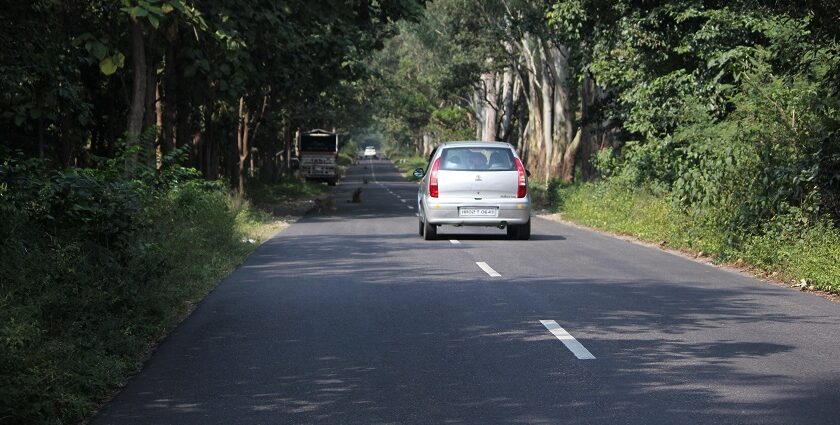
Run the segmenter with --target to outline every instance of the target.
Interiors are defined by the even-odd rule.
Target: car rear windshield
[[[445,170],[491,171],[511,171],[516,170],[513,154],[509,148],[479,147],[455,147],[451,148],[446,148],[441,155],[441,160],[440,169]]]

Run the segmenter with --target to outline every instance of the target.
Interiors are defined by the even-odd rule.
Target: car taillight
[[[439,194],[438,179],[438,172],[440,164],[440,158],[435,160],[432,166],[429,181],[429,197],[437,198]]]
[[[526,173],[523,164],[519,158],[515,158],[515,161],[518,174],[518,183],[517,198],[523,198],[526,196],[527,192]]]

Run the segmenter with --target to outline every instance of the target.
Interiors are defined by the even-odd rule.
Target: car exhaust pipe
[[[500,223],[497,227],[498,227],[498,228],[503,230],[504,229],[507,227],[507,223],[505,222]]]

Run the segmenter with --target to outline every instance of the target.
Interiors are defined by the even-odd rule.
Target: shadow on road
[[[757,291],[776,292],[776,288],[712,288],[700,282],[682,282],[678,287],[667,282],[618,278],[525,277],[514,282],[476,277],[399,261],[405,235],[286,237],[268,242],[278,246],[258,251],[195,312],[208,318],[187,323],[161,348],[144,376],[123,395],[142,400],[133,407],[108,412],[96,423],[447,423],[458,424],[529,423],[533,424],[650,423],[799,424],[827,422],[840,400],[840,372],[803,376],[796,372],[800,355],[792,345],[750,339],[750,332],[768,324],[788,326],[792,331],[807,325],[837,325],[835,318],[777,312],[754,301]],[[572,330],[598,360],[578,361],[538,323],[541,319],[553,319]],[[442,244],[413,244],[411,250],[446,250]],[[747,336],[737,341],[725,337],[733,328]],[[200,381],[199,390],[182,390],[183,382]],[[791,370],[763,367],[771,362],[789,365]],[[172,358],[195,359],[176,368]]]

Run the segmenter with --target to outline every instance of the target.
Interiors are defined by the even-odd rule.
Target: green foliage
[[[731,112],[722,120],[707,113],[708,107],[700,97],[684,96],[673,126],[668,125],[667,135],[658,139],[650,133],[647,144],[628,144],[623,153],[623,164],[612,163],[608,171],[631,185],[646,184],[665,184],[673,192],[675,201],[709,223],[733,233],[749,232],[765,221],[793,206],[809,211],[815,218],[821,213],[818,182],[824,141],[831,136],[833,124],[827,123],[826,112],[837,110],[834,99],[827,102],[820,87],[821,79],[801,75],[782,77],[774,76],[766,63],[753,63],[754,70],[740,74],[740,89],[731,93],[727,99]]]
[[[819,289],[835,292],[840,292],[840,237],[840,230],[827,221],[823,221],[807,226],[803,232],[801,218],[792,213],[778,218],[767,224],[764,231],[751,237],[744,243],[743,259],[769,272],[779,273],[783,279],[798,282],[802,279]]]
[[[397,155],[391,157],[395,165],[406,178],[410,181],[417,181],[421,180],[413,175],[413,171],[418,168],[426,169],[427,163],[427,158],[419,157],[420,156],[402,155]]]
[[[529,181],[529,193],[534,207],[539,210],[543,210],[554,211],[562,209],[565,198],[559,195],[570,186],[559,179],[554,178],[545,183],[537,181],[533,179]]]
[[[755,231],[741,244],[734,246],[730,243],[731,235],[708,223],[696,220],[692,215],[679,208],[665,195],[652,193],[644,189],[628,190],[622,183],[604,181],[567,187],[558,187],[554,192],[561,201],[555,209],[561,213],[563,218],[588,226],[620,234],[631,235],[642,240],[678,249],[704,253],[722,262],[731,262],[750,266],[789,282],[798,282],[802,279],[819,289],[840,293],[840,230],[826,220],[811,222],[808,213],[798,210],[791,210],[774,218]]]
[[[318,195],[327,191],[327,187],[323,184],[308,181],[295,178],[287,178],[274,183],[266,184],[258,182],[253,182],[248,188],[247,192],[249,200],[255,204],[271,204],[286,201],[292,199]]]
[[[671,207],[709,235],[713,253],[743,252],[749,244],[770,232],[766,224],[797,216],[794,234],[807,236],[817,224],[840,219],[840,172],[838,150],[840,96],[832,79],[840,61],[837,42],[825,34],[836,33],[809,9],[824,7],[816,2],[787,7],[771,2],[743,0],[723,4],[707,1],[683,0],[647,3],[588,0],[557,0],[549,17],[559,39],[575,47],[575,60],[609,92],[606,116],[622,126],[624,140],[615,148],[596,154],[592,163],[613,190],[620,188],[635,195],[640,187],[643,192],[672,203]]]
[[[438,139],[443,141],[462,140],[468,140],[475,136],[473,129],[464,124],[468,122],[468,113],[466,109],[458,106],[444,107],[435,109],[431,114],[430,119],[430,123],[425,130],[436,135]]]
[[[628,191],[621,187],[608,184],[588,184],[557,189],[555,196],[562,200],[558,209],[564,217],[582,224],[618,233],[633,234],[645,240],[658,241],[669,240],[671,235],[675,235],[680,240],[688,239],[684,233],[687,217],[681,216],[673,210],[667,200],[643,191]]]
[[[353,154],[349,154],[345,152],[340,152],[337,157],[337,165],[346,167],[352,165],[354,161],[355,155]]]
[[[608,147],[597,152],[592,159],[592,164],[601,177],[606,178],[613,177],[620,169],[621,164],[618,160],[615,149]]]
[[[372,75],[364,62],[394,33],[396,21],[415,18],[421,11],[423,2],[411,0],[386,3],[368,1],[352,3],[333,0],[270,2],[237,0],[135,0],[72,2],[40,0],[14,3],[0,9],[0,39],[5,49],[0,61],[0,125],[4,146],[23,150],[28,156],[50,158],[58,167],[91,167],[96,157],[114,157],[122,145],[130,102],[151,94],[132,92],[144,78],[158,93],[159,117],[155,108],[147,108],[133,122],[142,122],[145,132],[160,117],[154,136],[142,144],[146,150],[158,145],[165,154],[175,146],[194,145],[189,161],[212,179],[225,173],[235,183],[238,168],[226,165],[239,160],[233,136],[242,115],[249,113],[252,139],[248,145],[255,161],[246,158],[246,168],[253,163],[262,178],[278,175],[275,158],[283,143],[275,135],[290,138],[294,128],[334,128],[343,133],[368,124],[371,114],[367,81]],[[136,74],[133,65],[143,63],[148,68],[143,75]],[[135,41],[145,46],[135,52],[132,47]]]
[[[8,423],[75,423],[85,418],[130,374],[135,371],[147,350],[184,316],[190,304],[200,298],[255,246],[241,241],[247,228],[251,238],[256,218],[238,218],[248,211],[234,206],[223,184],[195,179],[195,173],[172,164],[140,174],[148,178],[129,180],[113,177],[120,172],[110,168],[52,172],[39,161],[22,159],[19,155],[4,155],[0,165],[0,257],[0,415]],[[115,160],[110,166],[123,169]]]
[[[407,150],[406,155],[415,155],[421,150],[420,141],[425,137],[435,143],[444,140],[460,140],[469,139],[472,133],[468,110],[460,106],[463,98],[470,96],[485,59],[480,55],[486,51],[487,44],[473,35],[466,37],[466,31],[454,22],[464,11],[457,6],[459,0],[451,2],[435,2],[429,5],[425,15],[419,22],[401,24],[399,34],[385,44],[385,48],[375,56],[371,68],[377,70],[379,78],[375,83],[375,126],[385,137],[388,150]]]
[[[366,59],[392,35],[397,21],[417,16],[423,2],[267,1],[112,0],[74,1],[38,0],[5,4],[0,10],[0,44],[0,135],[0,319],[0,423],[61,423],[82,421],[136,367],[143,353],[172,326],[190,305],[254,247],[242,241],[243,231],[252,237],[274,227],[265,223],[266,217],[229,196],[224,182],[203,180],[237,173],[236,163],[255,164],[266,181],[277,176],[278,133],[288,140],[295,128],[339,128],[341,132],[369,121]],[[145,126],[136,146],[124,153],[126,121],[132,99],[156,94],[156,103],[135,120]],[[269,188],[254,187],[254,198],[283,199],[320,192],[324,188],[285,180]],[[234,134],[248,113],[251,142],[246,152],[237,152]],[[130,179],[124,176],[126,157],[138,158]],[[131,93],[142,79],[149,79],[147,92]],[[148,67],[143,74],[126,65],[143,63]],[[202,171],[177,165],[188,161]],[[156,147],[163,156],[159,170]],[[142,40],[142,50],[129,47]]]

